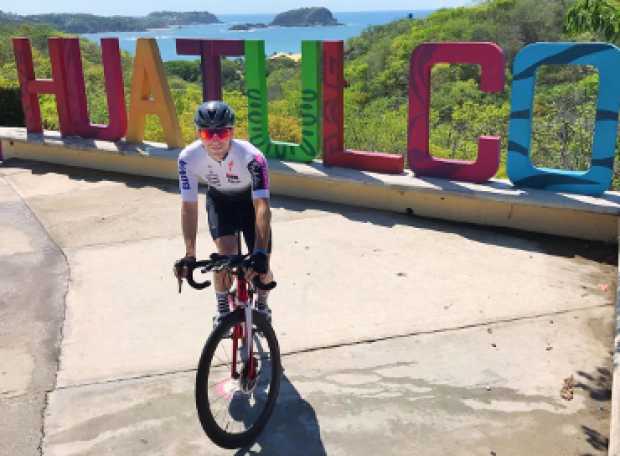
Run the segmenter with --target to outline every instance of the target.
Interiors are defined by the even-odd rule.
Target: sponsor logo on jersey
[[[217,173],[210,171],[207,175],[207,179],[206,179],[209,185],[216,186],[220,186],[221,184],[220,179]]]
[[[181,182],[182,189],[186,190],[190,190],[191,189],[188,177],[187,178],[186,166],[186,162],[182,160],[179,160],[179,174]]]
[[[240,181],[240,179],[238,175],[230,174],[231,173],[226,173],[226,177],[228,182],[231,183],[239,183]]]

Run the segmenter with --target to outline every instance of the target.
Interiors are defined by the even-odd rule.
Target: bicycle
[[[231,311],[214,329],[204,345],[196,372],[195,399],[198,416],[203,429],[209,438],[218,446],[229,449],[246,447],[254,442],[267,423],[273,411],[279,391],[282,371],[279,346],[274,330],[264,314],[255,309],[254,288],[273,289],[277,283],[262,284],[256,275],[252,283],[246,280],[244,271],[249,265],[249,255],[236,255],[226,256],[212,253],[210,260],[197,261],[190,265],[186,279],[193,288],[203,289],[211,285],[210,281],[196,282],[193,277],[194,270],[200,268],[202,273],[213,271],[227,271],[236,277],[236,289],[229,291],[228,298]],[[226,422],[220,423],[217,418],[223,418]],[[182,279],[179,279],[179,293],[181,288]],[[217,405],[222,407],[214,410]]]

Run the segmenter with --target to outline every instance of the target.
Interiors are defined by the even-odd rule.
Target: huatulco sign
[[[514,60],[507,159],[507,174],[514,185],[589,195],[601,194],[609,188],[612,179],[620,102],[620,49],[608,43],[535,43],[522,49]],[[248,139],[271,158],[303,162],[310,162],[322,151],[324,164],[387,173],[400,173],[404,167],[404,156],[346,149],[344,144],[343,45],[341,41],[302,41],[301,144],[294,144],[271,140],[268,131],[268,114],[264,41],[178,39],[176,43],[179,54],[200,56],[203,79],[203,99],[222,99],[220,58],[227,56],[244,56],[246,92],[248,99]],[[116,141],[124,137],[128,143],[143,141],[146,115],[156,115],[160,119],[168,147],[183,147],[181,131],[155,39],[138,39],[134,63],[129,108],[125,107],[122,71],[118,38],[101,39],[101,44],[109,118],[109,125],[93,125],[89,119],[78,38],[49,38],[51,80],[35,79],[30,41],[25,38],[14,38],[13,42],[28,133],[40,133],[42,128],[38,94],[55,94],[61,135]],[[474,162],[433,158],[429,150],[430,75],[433,65],[440,63],[481,65],[480,89],[485,92],[503,92],[505,60],[502,49],[494,43],[453,43],[423,43],[413,50],[410,61],[407,158],[411,169],[418,175],[473,182],[485,182],[497,173],[500,161],[500,137],[480,136],[478,144],[478,156]],[[583,171],[537,168],[531,163],[530,150],[536,68],[549,64],[593,65],[599,71],[600,79],[590,170]]]

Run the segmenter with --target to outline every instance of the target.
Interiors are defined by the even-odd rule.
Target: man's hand
[[[250,257],[249,263],[249,267],[246,272],[246,279],[250,281],[257,275],[261,276],[261,278],[267,273],[269,269],[268,264],[268,257],[265,251],[257,249]]]
[[[174,262],[173,270],[174,274],[178,281],[178,288],[180,294],[181,292],[182,280],[188,276],[189,272],[189,267],[195,263],[196,259],[194,256],[186,256]]]
[[[260,250],[256,250],[251,256],[250,261],[250,266],[255,273],[263,274],[267,273],[268,269],[268,259],[267,255],[264,251]]]

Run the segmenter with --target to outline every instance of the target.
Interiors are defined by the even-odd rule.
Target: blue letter
[[[507,166],[507,172],[510,179],[516,186],[539,188],[547,190],[588,195],[600,195],[609,188],[612,181],[619,108],[620,104],[620,49],[609,43],[536,43],[525,47],[519,52],[514,61]],[[591,167],[588,171],[572,171],[534,167],[530,158],[531,131],[536,68],[544,64],[560,64],[593,65],[598,69],[600,78],[592,154]]]

